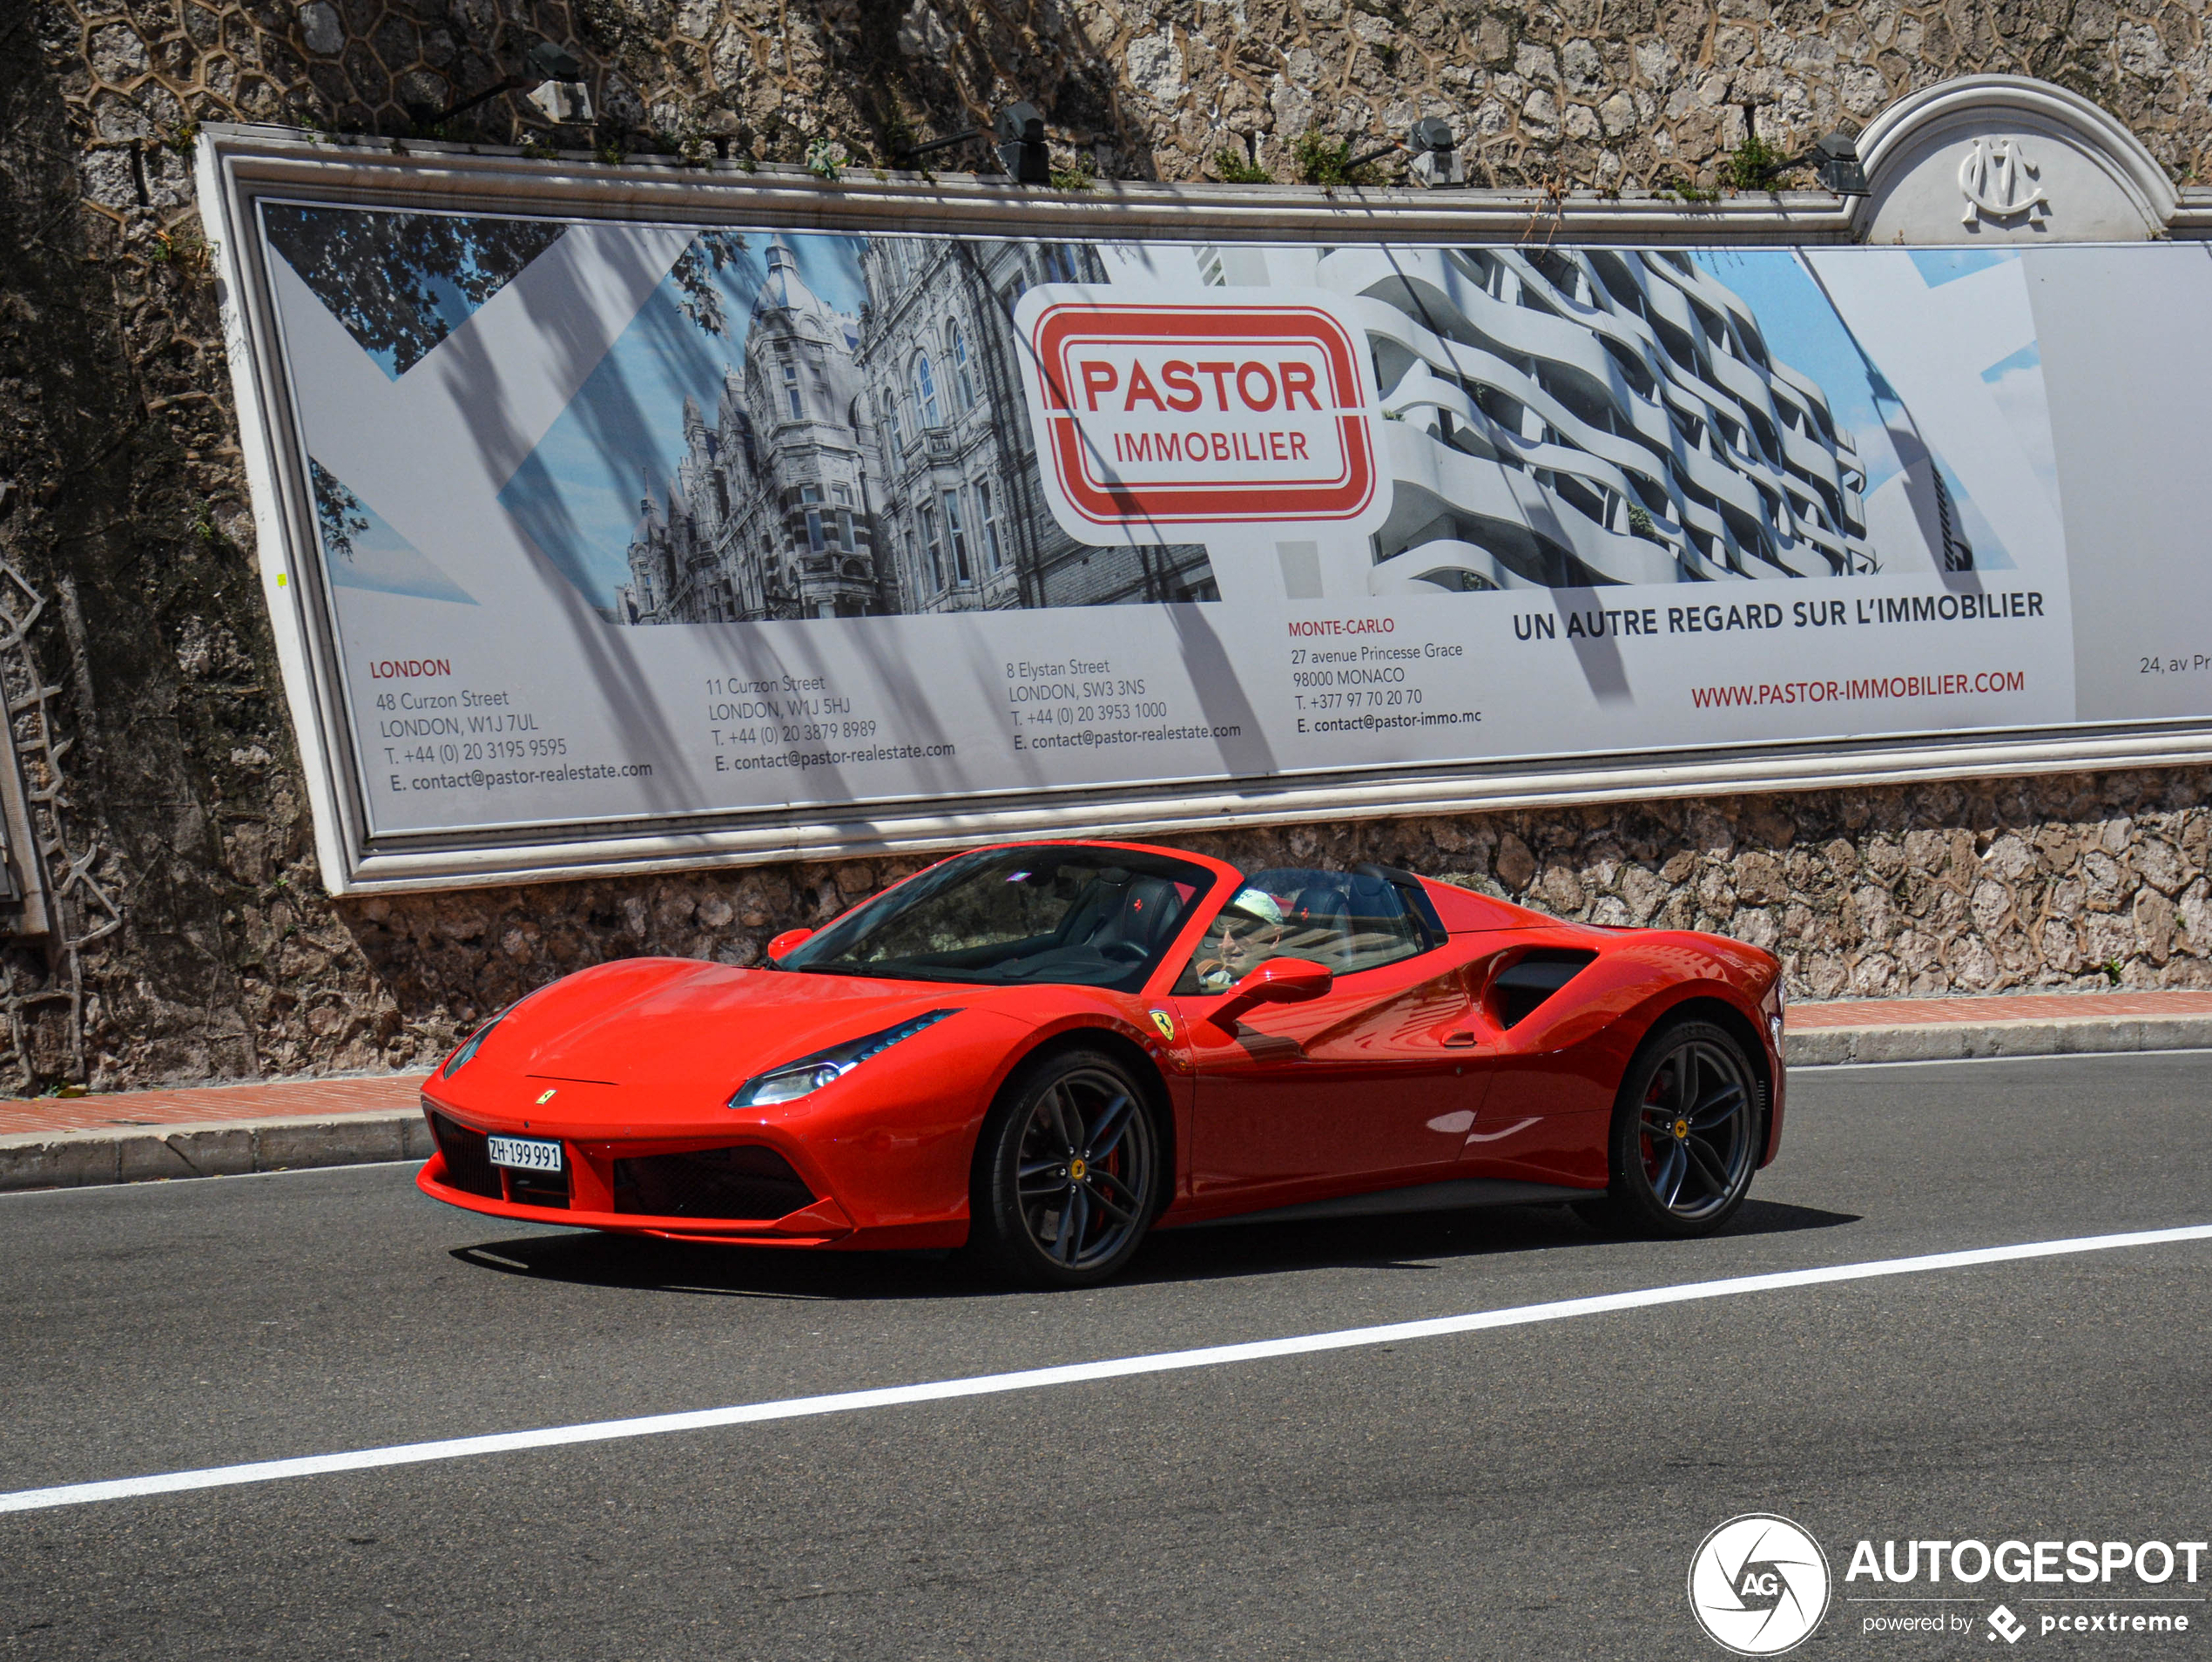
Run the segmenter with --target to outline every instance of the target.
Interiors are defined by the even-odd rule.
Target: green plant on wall
[[[1294,142],[1291,157],[1300,182],[1324,186],[1368,186],[1381,182],[1372,163],[1352,166],[1352,147],[1349,142],[1332,139],[1316,129],[1309,129]]]
[[[1266,184],[1273,182],[1270,172],[1232,146],[1224,146],[1217,154],[1215,163],[1216,172],[1222,182],[1237,185]]]
[[[1738,191],[1759,191],[1770,189],[1773,176],[1786,166],[1789,159],[1752,132],[1728,158],[1722,168],[1723,181]]]
[[[1653,193],[1662,199],[1672,198],[1693,204],[1708,204],[1720,201],[1722,192],[1716,187],[1703,187],[1689,176],[1678,174],[1672,179],[1656,188]]]
[[[1063,191],[1081,192],[1091,189],[1097,181],[1097,167],[1094,155],[1085,153],[1076,158],[1071,166],[1065,167],[1054,166],[1049,169],[1049,181],[1053,188]]]

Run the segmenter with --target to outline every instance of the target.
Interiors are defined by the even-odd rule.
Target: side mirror
[[[1232,1028],[1238,1016],[1263,1003],[1306,1002],[1326,995],[1332,986],[1332,971],[1317,962],[1291,957],[1271,959],[1244,976],[1209,1018],[1224,1028]]]
[[[772,962],[778,962],[813,936],[815,931],[810,929],[802,928],[786,931],[772,939],[767,945],[766,956]]]

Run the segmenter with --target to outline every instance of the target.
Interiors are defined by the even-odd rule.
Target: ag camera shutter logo
[[[1689,1575],[1689,1596],[1693,1612],[1710,1638],[1739,1656],[1775,1656],[1794,1648],[1812,1633],[1825,1615],[1831,1598],[1831,1577],[1824,1554],[1814,1537],[1793,1522],[1772,1514],[1748,1514],[1730,1520],[1709,1533],[1693,1557]]]

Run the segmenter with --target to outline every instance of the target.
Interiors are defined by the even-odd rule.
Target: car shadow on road
[[[839,1301],[1036,1295],[993,1281],[954,1253],[826,1253],[701,1245],[585,1233],[533,1234],[454,1248],[450,1256],[473,1268],[507,1275],[612,1288],[720,1297]],[[1116,1280],[1124,1284],[1167,1283],[1350,1267],[1415,1272],[1435,1269],[1447,1260],[1593,1246],[1608,1240],[1564,1206],[1500,1207],[1315,1222],[1226,1226],[1157,1233]],[[1836,1227],[1860,1221],[1857,1215],[1757,1199],[1747,1201],[1719,1238],[1751,1237]]]
[[[1285,1224],[1254,1223],[1160,1232],[1149,1240],[1123,1278],[1136,1280],[1197,1280],[1344,1267],[1420,1271],[1438,1267],[1444,1260],[1550,1250],[1586,1248],[1615,1240],[1562,1206],[1523,1206]],[[1717,1238],[1723,1239],[1836,1227],[1861,1221],[1858,1216],[1781,1203],[1748,1200]]]

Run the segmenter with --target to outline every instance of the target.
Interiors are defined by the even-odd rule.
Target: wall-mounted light
[[[1819,185],[1838,195],[1868,195],[1869,185],[1852,138],[1840,132],[1831,132],[1820,138],[1811,149],[1798,155],[1774,161],[1763,166],[1757,176],[1762,182],[1786,171],[1803,166],[1813,166]]]
[[[502,94],[536,84],[525,100],[555,125],[589,124],[595,118],[588,91],[583,83],[583,67],[570,51],[552,42],[541,40],[528,53],[525,74],[504,76],[482,91],[430,118],[432,124],[445,122]]]
[[[1045,123],[1042,115],[1031,103],[1019,102],[1000,110],[995,122],[995,149],[1007,174],[1016,183],[1025,185],[1049,185],[1050,181],[1049,150],[1045,138]]]
[[[550,121],[557,125],[590,124],[596,119],[588,91],[583,84],[582,65],[570,51],[550,41],[541,41],[528,56],[529,70],[539,82],[527,96],[527,101]]]
[[[1839,195],[1868,195],[1869,184],[1853,140],[1839,132],[1822,136],[1807,157],[1817,163],[1816,174],[1823,186]]]
[[[1430,116],[1417,119],[1411,127],[1406,146],[1411,154],[1408,174],[1417,182],[1426,186],[1460,186],[1465,184],[1464,163],[1457,152],[1455,136],[1449,123],[1442,117]]]
[[[1405,139],[1393,142],[1359,156],[1348,158],[1344,166],[1346,172],[1402,150],[1410,153],[1408,173],[1414,181],[1427,186],[1464,184],[1464,164],[1457,155],[1455,137],[1448,122],[1441,117],[1429,116],[1413,121]]]
[[[917,157],[988,136],[994,138],[996,154],[1009,178],[1022,185],[1049,185],[1050,181],[1049,150],[1044,134],[1044,117],[1033,105],[1022,101],[1000,110],[988,135],[983,129],[971,129],[946,138],[902,148],[893,154],[894,164],[904,164]]]

